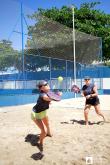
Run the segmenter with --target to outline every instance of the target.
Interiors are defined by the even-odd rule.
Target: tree
[[[14,67],[16,69],[20,69],[20,65],[18,65],[22,63],[20,62],[19,64],[18,60],[19,61],[18,51],[14,50],[12,46],[12,42],[7,40],[1,40],[0,43],[0,71],[7,71],[10,67]]]
[[[90,2],[92,3],[87,3],[81,4],[80,8],[78,9],[76,6],[75,11],[75,29],[79,31],[84,32],[88,34],[93,35],[97,37],[101,37],[102,39],[102,44],[103,60],[109,60],[110,58],[110,37],[110,16],[109,14],[105,14],[103,11],[95,9],[96,5],[100,4],[100,2]],[[54,21],[56,21],[62,24],[68,26],[66,27],[72,28],[73,24],[72,23],[72,12],[70,7],[64,6],[60,9],[58,9],[55,7],[51,9],[38,9],[38,12],[36,12],[29,18],[38,20],[38,15],[42,15]],[[30,31],[33,29],[37,29],[38,24],[36,23],[37,24],[33,27],[30,27]],[[41,34],[40,32],[39,34]]]

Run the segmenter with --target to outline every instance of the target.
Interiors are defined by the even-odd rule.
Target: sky
[[[100,1],[101,3],[101,4],[97,6],[97,8],[103,11],[104,11],[104,12],[109,14],[110,12],[110,0],[29,0],[31,1],[27,0],[22,0],[23,3],[29,7],[33,9],[35,9],[39,7],[44,8],[50,8],[54,6],[60,8],[58,7],[62,7],[64,5],[68,5],[75,4],[78,8],[80,5],[81,4],[87,2],[95,2]],[[19,2],[21,1],[19,0],[18,0]]]
[[[80,4],[87,2],[93,2],[98,0],[95,0],[0,0],[0,40],[4,39],[8,39],[12,41],[13,43],[13,47],[17,49],[20,49],[22,45],[21,44],[21,36],[19,32],[21,31],[21,22],[20,18],[21,14],[20,11],[21,7],[19,2],[21,2],[22,1],[23,5],[23,12],[26,14],[24,15],[31,14],[39,8],[48,9],[54,7],[60,8],[65,5],[67,6],[71,6],[71,4],[73,4],[79,8],[80,6]],[[97,6],[97,9],[101,9],[99,10],[106,12],[104,13],[110,14],[110,0],[100,0],[101,4]],[[26,34],[27,25],[24,22],[24,27],[23,27]],[[33,23],[28,20],[27,19],[27,24]],[[26,36],[25,34],[24,40],[26,40]]]

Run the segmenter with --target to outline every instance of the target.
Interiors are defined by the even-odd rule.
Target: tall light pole
[[[21,3],[21,30],[22,44],[22,68],[23,82],[23,90],[25,87],[24,81],[25,79],[24,66],[24,32],[23,19],[23,10],[22,1]]]
[[[74,84],[76,84],[76,57],[75,44],[75,30],[74,21],[75,23],[74,18],[74,8],[75,8],[72,4],[72,11],[73,25],[73,34],[72,32],[73,40],[73,49],[74,63]]]

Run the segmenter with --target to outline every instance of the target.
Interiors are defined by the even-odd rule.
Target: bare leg
[[[51,137],[52,135],[50,129],[48,116],[46,116],[46,117],[42,119],[45,126],[46,126],[47,130],[47,135]]]
[[[84,114],[86,125],[88,125],[88,113],[90,109],[91,105],[85,105]]]
[[[46,134],[42,120],[35,119],[33,120],[40,129],[41,130],[40,139],[40,144],[43,145],[43,141],[46,135]]]
[[[104,121],[105,121],[105,117],[104,116],[101,112],[100,108],[100,104],[99,104],[95,106],[94,106],[96,113],[100,116],[102,116]]]

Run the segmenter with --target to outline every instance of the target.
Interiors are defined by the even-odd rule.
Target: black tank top
[[[49,104],[50,102],[49,101],[45,101],[43,98],[44,95],[48,95],[47,94],[43,92],[42,91],[39,95],[37,102],[37,103],[33,108],[33,110],[36,114],[37,113],[41,112],[49,108]]]
[[[88,86],[86,85],[83,86],[82,89],[84,93],[84,96],[91,95],[89,94],[94,94],[93,87],[94,89],[94,84],[89,84]]]

